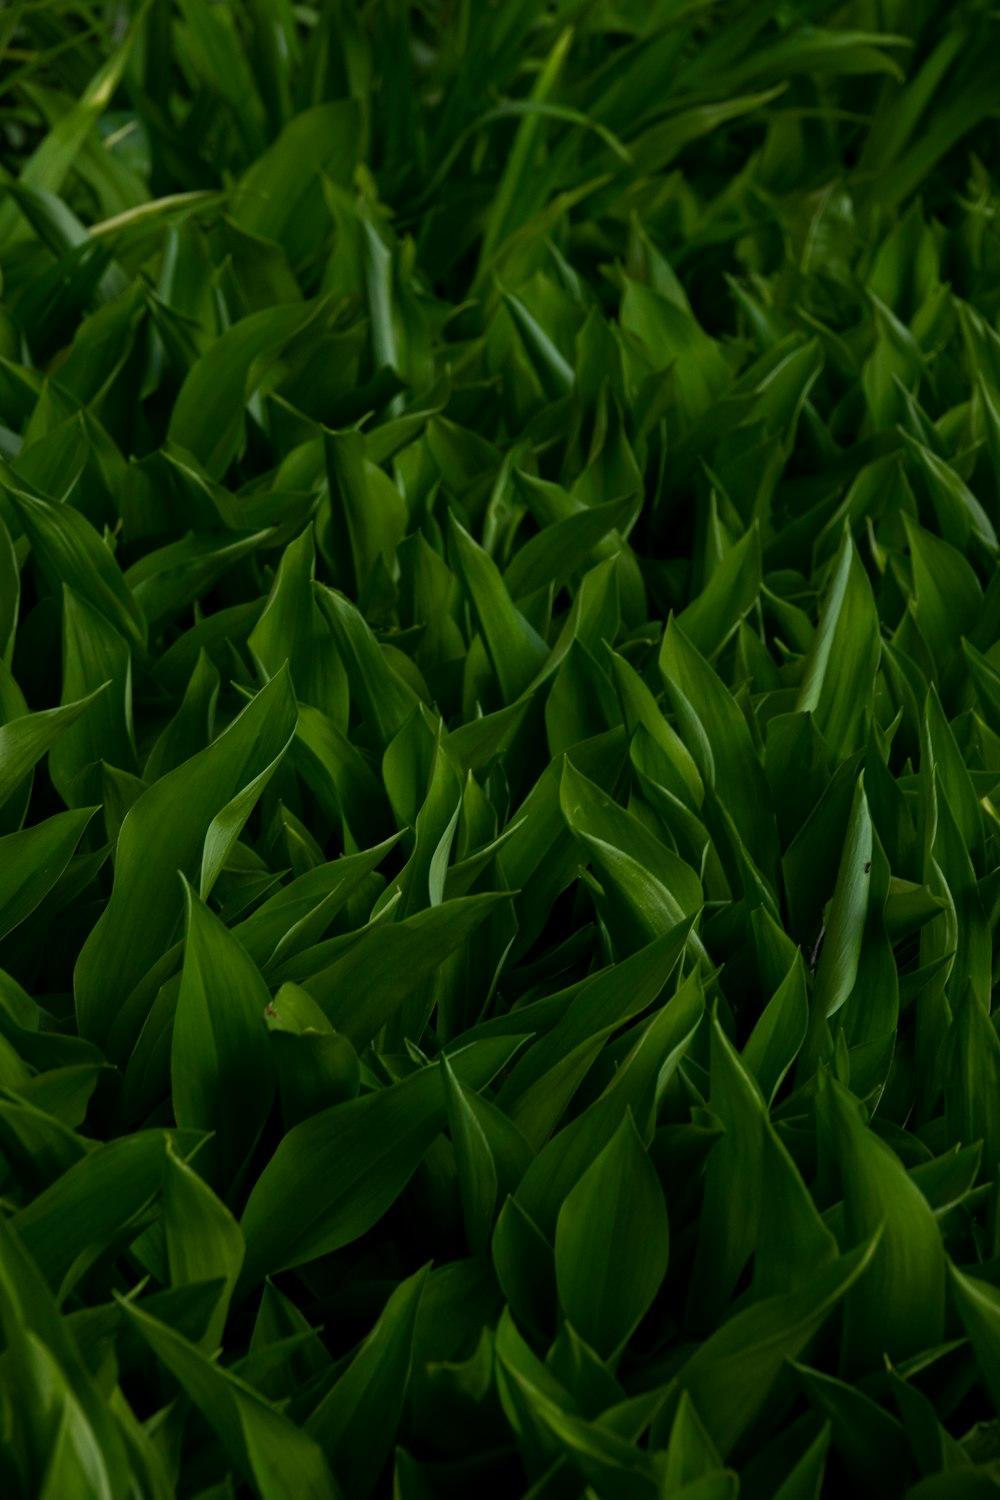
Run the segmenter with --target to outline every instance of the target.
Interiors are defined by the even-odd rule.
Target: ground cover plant
[[[978,0],[501,0],[323,0],[6,0],[0,20],[0,1485],[5,1500],[369,1500],[678,1500],[981,1497],[1000,1485],[1000,1050],[993,998],[1000,891],[1000,224],[996,9]]]

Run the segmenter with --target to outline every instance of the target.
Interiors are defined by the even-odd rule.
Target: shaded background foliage
[[[0,11],[0,1484],[11,1497],[367,1497],[661,1497],[972,1496],[998,1488],[1000,1048],[992,1011],[1000,885],[1000,370],[995,13],[987,4],[579,0],[452,4],[25,0]]]

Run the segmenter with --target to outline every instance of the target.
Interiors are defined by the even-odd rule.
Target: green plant
[[[1000,263],[995,12],[978,0],[801,0],[778,7],[753,0],[366,0],[7,0],[0,30],[0,1489],[13,1500],[498,1498],[699,1500],[981,1495],[1000,1484],[1000,1048],[992,1005],[1000,895]]]

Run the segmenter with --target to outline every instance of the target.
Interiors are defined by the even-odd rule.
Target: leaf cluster
[[[985,3],[732,0],[322,0],[11,0],[0,12],[0,1493],[12,1500],[453,1500],[808,1500],[845,1494],[961,1500],[1000,1488],[1000,735],[1000,287],[995,12]]]

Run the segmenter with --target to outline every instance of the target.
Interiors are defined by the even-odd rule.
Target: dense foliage
[[[979,1497],[1000,1487],[1000,1038],[991,1012],[1000,899],[1000,177],[998,12],[982,0],[316,0],[6,0],[0,20],[0,1485],[5,1500],[369,1500],[678,1500]]]

